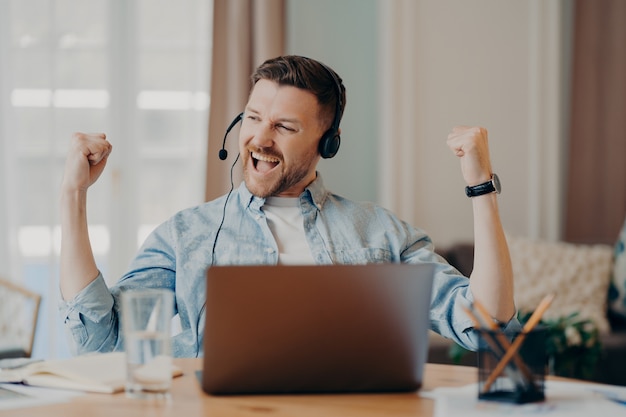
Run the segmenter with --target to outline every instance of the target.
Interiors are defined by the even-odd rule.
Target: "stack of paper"
[[[478,416],[482,417],[495,416],[547,416],[554,417],[565,416],[569,417],[610,416],[626,416],[626,406],[620,403],[622,399],[626,402],[626,387],[620,387],[607,385],[553,381],[546,381],[546,400],[541,402],[522,404],[516,404],[492,401],[478,400],[478,384],[473,384],[458,388],[438,388],[429,393],[435,400],[435,417],[455,417],[459,416],[468,417]]]

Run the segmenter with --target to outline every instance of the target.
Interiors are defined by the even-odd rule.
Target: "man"
[[[325,264],[338,263],[355,264],[389,262],[433,262],[437,264],[431,308],[431,328],[471,349],[476,348],[477,340],[471,321],[462,311],[459,301],[480,299],[495,320],[516,327],[511,264],[497,206],[497,195],[488,189],[493,175],[489,156],[486,129],[458,127],[448,136],[448,146],[460,160],[464,180],[478,195],[473,198],[475,241],[475,261],[471,281],[464,277],[433,252],[432,242],[423,232],[410,226],[376,205],[351,202],[326,190],[316,167],[321,157],[332,157],[338,146],[338,125],[345,103],[345,89],[336,73],[321,63],[304,57],[286,56],[266,61],[252,75],[253,86],[244,112],[239,138],[239,149],[244,171],[244,182],[232,193],[202,205],[179,212],[156,229],[148,238],[132,263],[129,272],[109,290],[96,266],[90,247],[86,217],[86,192],[104,170],[111,147],[104,134],[74,134],[68,155],[62,189],[61,293],[64,299],[61,308],[78,352],[115,350],[124,348],[119,323],[119,296],[122,291],[137,287],[166,287],[176,291],[176,311],[180,317],[182,331],[172,339],[174,356],[195,356],[200,355],[204,306],[204,276],[207,266],[222,264]]]

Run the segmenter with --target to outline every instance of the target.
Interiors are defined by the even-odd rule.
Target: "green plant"
[[[554,319],[545,319],[539,323],[547,330],[546,341],[546,354],[550,373],[554,375],[585,379],[589,379],[593,377],[595,366],[600,357],[602,350],[598,329],[591,320],[580,317],[578,311],[567,316]],[[522,324],[529,318],[531,313],[519,314],[519,319]]]

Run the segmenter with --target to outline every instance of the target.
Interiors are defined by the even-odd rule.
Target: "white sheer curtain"
[[[416,99],[417,90],[416,81],[417,64],[416,37],[419,33],[415,25],[415,18],[418,12],[418,2],[411,0],[400,0],[391,2],[381,1],[379,8],[381,27],[379,32],[381,41],[380,49],[379,90],[381,119],[380,124],[380,137],[386,139],[380,142],[379,150],[381,157],[378,189],[382,205],[392,210],[401,218],[409,220],[415,219],[415,186],[414,181],[415,157],[418,145],[415,135],[419,118],[415,116],[417,112]]]
[[[115,147],[106,171],[89,192],[88,211],[89,227],[96,259],[109,284],[115,282],[124,271],[139,245],[154,226],[182,208],[203,202],[207,125],[209,102],[209,69],[211,53],[212,0],[9,0],[0,2],[0,213],[0,274],[26,285],[44,296],[33,356],[45,358],[67,356],[69,352],[58,312],[58,243],[60,239],[58,205],[58,195],[69,138],[74,131],[105,132]]]

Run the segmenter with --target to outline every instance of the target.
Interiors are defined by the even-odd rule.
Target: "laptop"
[[[428,345],[429,314],[434,268],[432,264],[373,264],[369,265],[247,266],[216,266],[208,268],[206,278],[206,311],[202,387],[205,392],[216,395],[235,394],[353,393],[417,391],[421,386]]]

